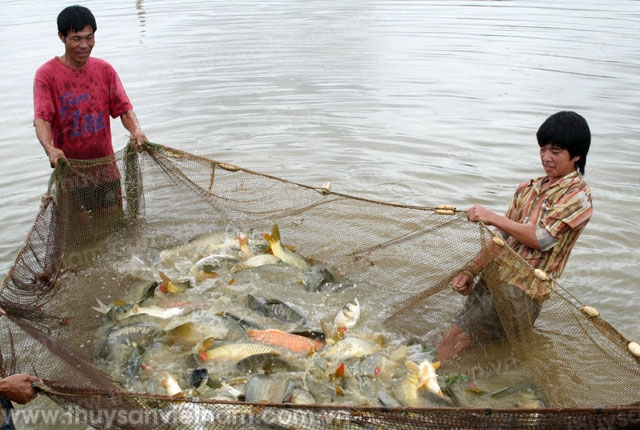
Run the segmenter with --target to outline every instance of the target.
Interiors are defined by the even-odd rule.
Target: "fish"
[[[199,337],[192,322],[187,322],[167,331],[161,324],[150,321],[140,321],[127,324],[114,326],[107,334],[99,355],[102,357],[108,357],[112,351],[121,345],[144,348],[152,342],[157,336],[164,336],[169,343],[180,343],[186,345],[193,345],[195,340]]]
[[[309,265],[303,257],[285,247],[281,244],[280,233],[277,224],[274,224],[271,235],[263,235],[269,244],[271,249],[271,252],[286,264],[301,270],[308,270]]]
[[[305,317],[285,303],[276,299],[266,299],[248,294],[247,296],[249,308],[264,315],[286,323],[294,323],[300,325],[306,325],[307,321]]]
[[[187,379],[192,388],[198,388],[208,381],[208,370],[205,368],[199,367],[201,368],[196,368],[191,370],[188,374]]]
[[[323,331],[321,330],[303,330],[301,331],[296,331],[290,332],[290,333],[308,338],[324,343],[325,335]]]
[[[292,391],[290,401],[293,404],[316,404],[316,401],[312,394],[308,391],[300,388],[297,388]]]
[[[360,317],[361,310],[360,305],[357,298],[354,298],[353,300],[345,304],[338,314],[336,316],[334,320],[335,327],[340,327],[351,328],[355,326],[358,321]]]
[[[163,272],[159,272],[159,276],[161,277],[162,281],[156,288],[156,294],[176,294],[183,293],[192,286],[189,280],[178,282],[172,280]]]
[[[250,402],[259,402],[282,403],[287,394],[288,388],[292,383],[287,376],[279,376],[284,374],[273,373],[269,374],[254,374],[249,376],[245,388],[245,401]]]
[[[170,374],[166,372],[161,372],[162,378],[161,384],[167,390],[167,395],[171,396],[175,396],[182,395],[183,393],[182,389],[176,379]]]
[[[418,382],[418,377],[412,372],[408,372],[399,382],[393,385],[392,392],[395,398],[402,405],[406,407],[419,407]],[[390,402],[387,398],[385,402]]]
[[[221,388],[224,390],[233,397],[233,400],[237,400],[243,396],[243,392],[239,390],[227,383],[222,381]]]
[[[258,254],[251,257],[234,265],[230,270],[231,273],[235,273],[239,271],[244,270],[255,268],[267,265],[271,265],[276,264],[281,261],[278,257],[272,254]]]
[[[239,234],[241,235],[238,235],[238,241],[239,243],[240,251],[242,258],[247,259],[251,258],[255,255],[252,249],[250,248],[249,243],[249,237],[243,234]]]
[[[98,303],[98,307],[93,307],[94,310],[106,316],[108,320],[113,321],[119,321],[128,317],[134,314],[133,310],[135,305],[136,304],[125,303],[118,301],[114,302],[114,305],[110,307],[98,299],[96,299]]]
[[[266,353],[278,355],[278,351],[272,347],[261,343],[248,342],[242,343],[216,343],[213,339],[209,338],[204,341],[197,351],[196,356],[200,362],[220,360],[226,360],[239,361],[252,355],[257,354],[262,354]]]
[[[153,339],[164,331],[163,327],[157,323],[149,322],[140,322],[127,325],[119,326],[111,330],[107,335],[99,355],[102,357],[106,357],[120,345],[132,346],[134,347],[138,346],[143,347],[151,343]]]
[[[304,291],[311,292],[334,293],[341,292],[357,285],[353,284],[339,282],[334,274],[328,268],[317,266],[312,266],[303,282]]]
[[[379,389],[377,393],[377,398],[382,405],[388,408],[401,407],[402,405],[394,396],[389,393],[384,389]]]
[[[144,314],[163,319],[168,319],[184,314],[184,308],[180,307],[163,308],[158,306],[141,306],[137,304],[118,304],[118,301],[111,309],[98,299],[99,307],[93,307],[93,309],[101,313],[105,313],[108,319],[115,321],[120,321],[134,315]]]
[[[440,362],[431,363],[429,360],[425,360],[418,365],[414,361],[407,360],[406,365],[409,370],[417,377],[417,390],[425,389],[436,394],[442,398],[443,394],[438,383],[436,370],[440,367]]]
[[[263,372],[261,373],[271,373],[280,371],[289,372],[296,370],[295,367],[281,357],[270,353],[263,353],[251,355],[241,360],[236,363],[236,368],[243,373],[248,374]]]
[[[133,308],[133,314],[144,314],[152,316],[157,318],[164,319],[169,319],[178,316],[182,315],[186,310],[182,307],[175,307],[163,308],[155,305],[147,306],[142,307],[136,304]]]
[[[545,396],[537,385],[526,382],[519,382],[514,385],[489,393],[488,396],[495,399],[507,399],[513,404],[508,407],[527,408],[531,409],[540,408],[544,408],[546,404]]]
[[[346,337],[332,345],[326,347],[318,353],[323,357],[331,359],[335,361],[343,361],[352,358],[357,358],[376,353],[382,351],[382,339],[379,339],[375,342],[373,342],[356,337],[350,336],[346,336]]]
[[[290,351],[298,353],[306,353],[318,351],[324,347],[324,342],[319,341],[302,336],[274,329],[267,329],[265,330],[250,330],[247,332],[250,338],[257,341],[284,348]]]
[[[216,251],[221,252],[229,249],[238,248],[239,246],[237,238],[226,230],[215,231],[201,234],[191,239],[187,243],[174,248],[161,251],[159,256],[161,264],[165,265],[173,263],[179,259],[186,259],[192,261],[197,260]]]
[[[124,360],[124,364],[122,367],[124,375],[129,378],[132,378],[137,375],[142,365],[143,361],[143,356],[140,352],[138,348],[133,348],[128,357]]]
[[[202,272],[211,273],[215,273],[218,271],[225,271],[230,269],[234,265],[238,263],[238,259],[221,254],[211,254],[202,258],[192,265],[190,269],[190,273],[197,276]]]
[[[242,318],[228,312],[223,312],[218,314],[223,320],[227,321],[231,321],[238,324],[245,330],[255,329],[260,330],[263,328],[258,324],[245,318]]]

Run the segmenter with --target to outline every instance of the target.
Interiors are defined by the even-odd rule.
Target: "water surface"
[[[517,183],[542,175],[534,133],[547,116],[559,110],[576,110],[589,121],[593,138],[585,176],[593,191],[595,213],[572,255],[561,282],[577,298],[599,309],[604,317],[631,339],[640,340],[638,282],[640,278],[639,163],[640,3],[631,1],[426,1],[314,1],[185,1],[118,0],[109,2],[86,1],[98,19],[97,43],[93,53],[116,66],[148,137],[155,142],[318,187],[330,180],[334,191],[396,203],[430,206],[447,203],[462,208],[478,203],[504,213]],[[0,146],[1,152],[0,274],[6,275],[37,213],[51,171],[32,127],[32,78],[38,66],[64,50],[56,34],[55,18],[66,2],[37,0],[30,2],[28,14],[22,1],[5,0],[0,7],[0,93]],[[116,150],[127,144],[126,132],[116,119],[112,125]]]

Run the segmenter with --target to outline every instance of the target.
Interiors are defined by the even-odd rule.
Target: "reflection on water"
[[[141,36],[144,36],[145,32],[144,28],[146,23],[145,12],[143,5],[144,1],[142,0],[137,0],[136,4],[136,8],[138,11],[138,17],[140,25],[141,31]]]
[[[576,297],[599,308],[604,317],[632,339],[640,339],[636,313],[640,300],[634,290],[640,276],[640,255],[637,205],[640,195],[637,152],[639,89],[640,3],[624,1],[598,2],[457,2],[453,1],[399,2],[227,2],[192,0],[179,4],[122,0],[86,3],[99,20],[95,55],[109,60],[119,72],[147,134],[153,141],[317,187],[330,180],[335,191],[392,202],[421,205],[451,204],[463,208],[478,203],[503,212],[517,183],[541,174],[534,131],[549,114],[562,109],[578,110],[589,122],[594,136],[585,176],[593,191],[595,214],[573,252],[562,282]],[[32,127],[31,87],[36,68],[64,48],[56,36],[55,18],[66,2],[37,0],[30,3],[30,13],[25,15],[23,1],[4,0],[0,20],[0,52],[4,62],[0,72],[0,141],[2,169],[0,271],[5,275],[34,219],[51,171]],[[113,133],[116,148],[126,144],[126,131],[115,121]]]

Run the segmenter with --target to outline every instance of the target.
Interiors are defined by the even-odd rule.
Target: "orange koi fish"
[[[324,347],[324,342],[317,340],[294,334],[274,329],[268,329],[264,330],[248,330],[247,333],[251,339],[275,346],[283,347],[293,352],[302,353],[307,353],[311,351],[317,351]]]

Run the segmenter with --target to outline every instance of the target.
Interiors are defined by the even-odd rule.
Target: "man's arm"
[[[137,116],[133,110],[129,110],[121,115],[121,120],[124,127],[129,131],[130,135],[130,143],[134,145],[139,150],[141,150],[143,143],[148,141],[147,137],[141,129]]]
[[[513,237],[522,244],[530,248],[537,250],[541,249],[538,237],[536,235],[536,227],[533,225],[521,224],[489,210],[480,205],[476,205],[467,210],[467,218],[473,222],[481,222],[486,225],[495,227],[508,235]],[[472,282],[476,275],[484,269],[484,262],[493,260],[499,251],[493,243],[490,243],[487,249],[481,251],[467,267],[457,276],[453,279],[452,284],[453,290],[463,295],[469,295],[474,287]]]
[[[0,394],[12,401],[14,401],[20,404],[25,404],[34,398],[36,394],[35,388],[31,384],[35,382],[42,383],[40,378],[26,374],[16,374],[0,379]]]
[[[508,235],[513,237],[519,242],[525,246],[537,250],[541,250],[538,238],[536,235],[536,226],[529,224],[522,224],[509,219],[504,216],[491,211],[480,205],[475,205],[467,211],[467,218],[473,222],[481,222],[489,226],[493,226],[497,228]]]
[[[43,119],[35,119],[34,124],[37,137],[40,143],[49,159],[51,167],[56,168],[57,160],[61,158],[65,158],[64,152],[60,149],[55,147],[53,143],[51,124]]]

